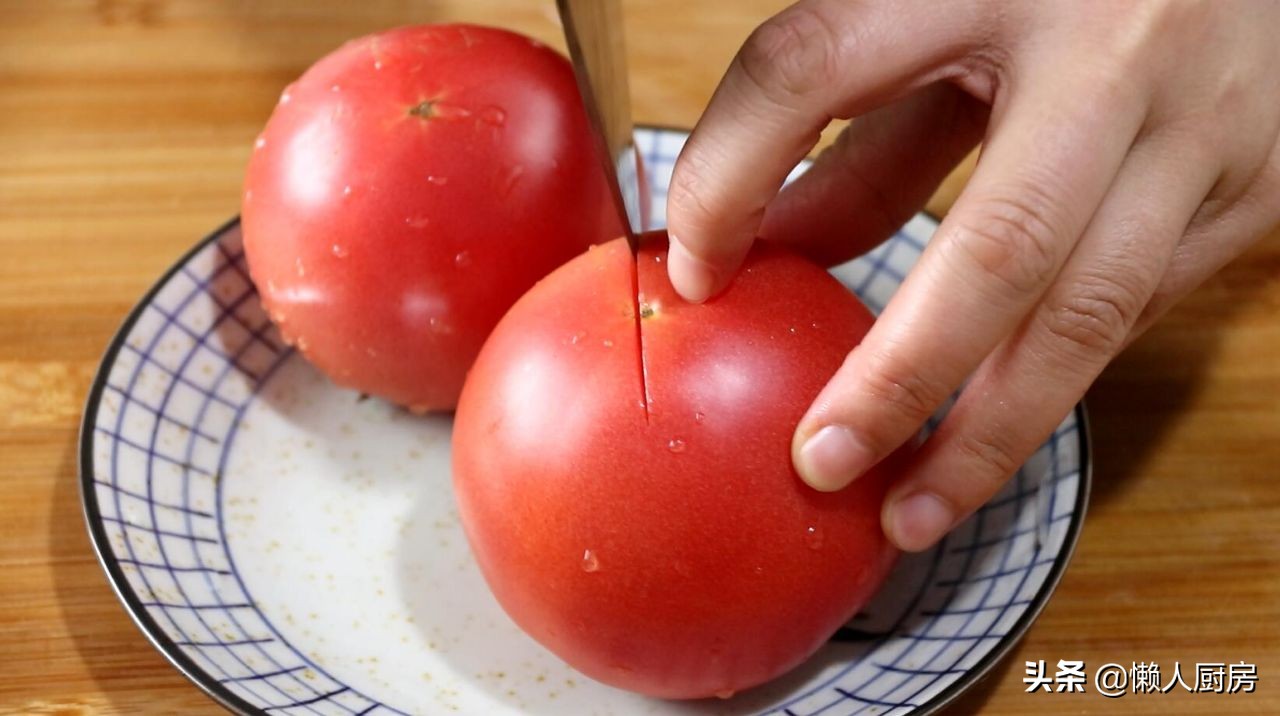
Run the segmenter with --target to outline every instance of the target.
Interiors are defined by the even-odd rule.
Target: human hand
[[[793,460],[802,479],[819,490],[838,490],[911,438],[946,398],[968,378],[964,392],[945,420],[913,456],[886,500],[882,521],[889,538],[906,551],[927,548],[989,498],[1044,440],[1114,356],[1175,302],[1280,220],[1280,42],[1280,2],[1250,1],[1053,2],[801,0],[757,29],[739,52],[677,162],[669,191],[670,277],[677,291],[692,302],[705,300],[726,286],[755,237],[787,243],[821,261],[841,261],[874,247],[914,213],[949,170],[981,137],[984,149],[972,179],[890,304],[801,420],[792,445]],[[831,118],[856,119],[805,175],[778,194],[786,174],[814,145]]]

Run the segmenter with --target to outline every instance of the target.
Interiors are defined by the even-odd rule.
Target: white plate
[[[450,418],[420,418],[331,385],[281,341],[263,313],[247,276],[237,221],[206,238],[166,274],[133,311],[106,353],[89,398],[82,430],[81,479],[89,531],[109,579],[137,624],[174,665],[220,703],[243,713],[336,714],[438,713],[631,714],[655,713],[912,714],[936,711],[981,677],[1024,633],[1057,585],[1079,535],[1088,493],[1087,438],[1082,409],[1078,407],[999,495],[930,552],[904,559],[874,603],[803,667],[772,683],[725,701],[673,702],[654,700],[606,687],[577,674],[522,633],[498,608],[470,557],[454,508],[449,473]],[[876,311],[883,307],[937,226],[921,214],[874,252],[834,271]],[[675,130],[647,129],[637,133],[654,189],[655,222],[661,223],[670,167],[687,134]]]

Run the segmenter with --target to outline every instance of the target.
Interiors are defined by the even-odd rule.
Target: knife
[[[633,255],[638,250],[639,236],[644,230],[645,203],[642,199],[641,166],[635,145],[630,107],[621,6],[619,0],[557,0],[557,5],[580,92],[589,118],[609,185]]]

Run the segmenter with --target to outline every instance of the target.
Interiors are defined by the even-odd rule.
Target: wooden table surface
[[[328,0],[0,0],[0,498],[0,713],[218,713],[218,707],[168,665],[133,626],[108,586],[86,538],[77,485],[77,425],[94,369],[111,335],[138,297],[196,239],[237,211],[240,181],[250,147],[283,86],[313,61],[348,38],[392,25],[449,19],[511,26],[562,48],[551,0]],[[1095,446],[1094,494],[1080,547],[1058,592],[1015,654],[955,709],[988,713],[1280,713],[1280,489],[1274,482],[1280,462],[1280,237],[1278,232],[1210,281],[1107,370],[1090,395]],[[776,0],[634,0],[627,2],[635,111],[640,121],[691,127],[733,53],[752,27],[783,4]],[[1232,695],[1174,693],[1124,696],[1023,694],[1023,661],[1082,659],[1092,668],[1106,662],[1157,661],[1169,672],[1174,661],[1252,662],[1259,668],[1257,692]],[[963,169],[944,186],[932,206],[943,211],[962,183]]]

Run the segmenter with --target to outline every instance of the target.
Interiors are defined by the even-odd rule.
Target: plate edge
[[[87,396],[77,438],[80,453],[78,463],[82,513],[95,555],[106,574],[112,590],[135,625],[151,643],[179,672],[213,700],[234,713],[250,716],[267,713],[235,694],[223,684],[210,676],[168,637],[131,590],[126,590],[127,578],[115,557],[104,528],[93,478],[94,471],[92,434],[108,373],[130,332],[146,308],[163,288],[191,259],[241,223],[238,214],[198,241],[172,264],[135,303],[109,342],[96,371]],[[1079,485],[1073,516],[1061,550],[1032,604],[1019,618],[1006,637],[971,670],[972,678],[954,683],[910,713],[925,716],[938,713],[991,675],[992,670],[1007,657],[1022,640],[1049,602],[1077,549],[1092,487],[1093,468],[1088,413],[1083,399],[1074,408],[1079,428],[1077,432],[1081,458]],[[688,134],[688,130],[661,124],[644,124],[636,128],[662,133],[666,132]],[[917,212],[939,225],[942,219],[926,209]]]
[[[991,676],[994,668],[1005,660],[1025,637],[1032,625],[1046,607],[1061,581],[1078,547],[1092,489],[1093,469],[1090,423],[1086,404],[1083,399],[1072,408],[1077,420],[1077,433],[1080,452],[1080,471],[1079,484],[1071,521],[1061,549],[1031,605],[1019,618],[1002,641],[969,671],[974,675],[965,683],[956,682],[909,714],[913,716],[931,716],[950,706],[964,694]]]
[[[234,693],[207,673],[173,642],[150,615],[133,590],[125,588],[129,583],[111,547],[103,522],[94,479],[93,438],[98,411],[107,382],[107,377],[132,329],[163,287],[197,255],[240,224],[240,216],[236,215],[198,241],[171,265],[136,302],[110,340],[95,373],[87,396],[77,438],[79,446],[78,469],[82,514],[95,556],[107,576],[112,590],[128,615],[142,634],[179,672],[213,700],[234,713],[250,716],[265,713]]]

